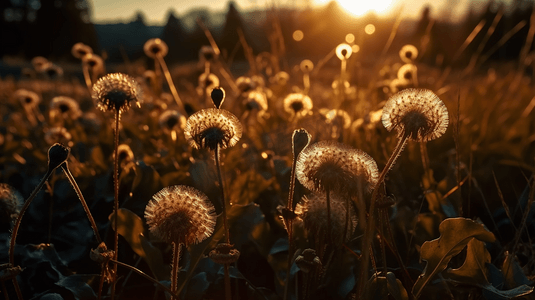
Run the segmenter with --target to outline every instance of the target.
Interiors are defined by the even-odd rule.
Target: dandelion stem
[[[5,282],[4,281],[0,281],[2,290],[3,295],[4,293],[4,298],[5,300],[9,300],[9,295],[7,294],[7,290],[5,284]]]
[[[224,264],[224,272],[225,290],[225,299],[228,300],[232,300],[231,289],[230,279],[229,272],[229,264]]]
[[[171,279],[171,289],[174,295],[175,294],[177,293],[178,287],[177,283],[178,283],[179,264],[181,248],[181,243],[179,242],[173,242],[173,261]],[[174,297],[172,298],[178,300],[178,297]]]
[[[363,255],[361,275],[359,278],[359,282],[357,285],[358,291],[362,292],[365,284],[368,278],[368,261],[371,254],[371,247],[375,225],[375,220],[374,216],[375,212],[375,205],[379,194],[379,190],[384,181],[386,175],[393,165],[408,141],[409,134],[403,134],[386,164],[379,176],[378,180],[372,194],[368,217],[368,222],[367,222],[362,246],[363,252],[362,257]]]
[[[90,94],[92,93],[92,83],[88,68],[89,67],[85,64],[83,64],[83,73],[85,82],[87,87]]]
[[[66,161],[65,163],[61,165],[62,169],[67,177],[73,188],[78,196],[94,232],[98,244],[102,244],[102,240],[99,234],[97,225],[96,224],[90,210],[80,189],[75,179],[69,169]]]
[[[332,243],[332,236],[331,225],[332,227],[331,220],[331,214],[330,195],[330,190],[328,189],[325,190],[326,195],[327,211],[327,232],[328,238],[330,243]]]
[[[226,210],[226,205],[224,189],[221,171],[221,169],[219,157],[219,145],[217,145],[214,151],[215,157],[215,161],[217,172],[221,193],[221,201],[223,218],[223,222],[226,240],[226,243],[230,245],[229,230],[227,217]]]
[[[286,223],[288,234],[288,260],[286,277],[285,281],[284,298],[282,299],[286,300],[288,296],[289,288],[290,274],[291,268],[293,261],[293,219],[289,217],[286,221]],[[291,174],[289,195],[287,203],[287,209],[293,212],[293,203],[295,188],[295,179],[296,165],[297,157],[298,153],[294,153],[293,161],[292,163]]]
[[[156,53],[156,57],[162,69],[173,97],[179,108],[183,113],[185,112],[183,103],[182,103],[172,79],[171,75],[163,57],[160,53]]]
[[[116,260],[118,259],[118,210],[119,206],[118,202],[119,194],[119,184],[118,179],[119,159],[118,154],[119,134],[120,110],[116,110],[115,117],[115,131],[114,154],[114,221],[114,255],[113,259]],[[115,263],[113,273],[113,281],[111,289],[111,300],[113,300],[115,296],[115,292],[117,279],[117,266]]]

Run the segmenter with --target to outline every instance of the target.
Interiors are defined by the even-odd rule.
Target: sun
[[[367,13],[372,11],[379,14],[385,13],[391,6],[393,0],[336,0],[343,8],[353,15],[357,16],[361,16]]]

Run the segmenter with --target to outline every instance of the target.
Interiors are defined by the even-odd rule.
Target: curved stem
[[[182,102],[179,96],[175,86],[172,80],[171,74],[170,73],[164,60],[162,55],[159,52],[156,56],[159,63],[162,69],[173,97],[179,108],[183,113],[185,112],[183,103]]]
[[[116,110],[115,119],[115,130],[114,153],[114,221],[114,255],[113,259],[116,260],[118,259],[118,210],[119,206],[118,202],[119,194],[119,186],[118,177],[119,161],[118,154],[119,134],[120,110]],[[114,265],[113,276],[113,280],[111,290],[111,300],[113,300],[115,296],[116,283],[117,275],[117,265]]]
[[[21,293],[20,287],[16,278],[12,278],[12,280],[14,287],[16,291],[17,296],[19,300],[23,300],[22,291]]]
[[[226,240],[226,243],[230,245],[229,230],[228,222],[227,218],[226,209],[226,205],[224,189],[221,171],[221,169],[219,157],[219,145],[217,145],[214,151],[216,168],[221,192],[221,202],[222,206],[223,222]]]
[[[357,286],[359,291],[363,291],[364,286],[368,278],[367,273],[369,256],[375,227],[375,205],[379,194],[379,190],[384,181],[386,175],[393,165],[403,149],[404,149],[405,145],[408,140],[408,135],[403,135],[399,140],[393,152],[379,176],[377,183],[373,191],[371,198],[370,206],[368,214],[368,223],[367,221],[362,247],[363,251],[363,255],[361,275],[358,280],[359,282]]]
[[[178,284],[179,264],[181,248],[181,243],[179,242],[173,242],[173,249],[172,268],[171,273],[172,271],[171,278],[171,289],[174,295],[175,294],[176,294],[178,289],[177,282]],[[178,300],[178,297],[174,297],[172,298]]]
[[[128,269],[142,276],[146,279],[152,282],[157,285],[161,288],[166,291],[171,295],[178,299],[178,295],[174,294],[172,290],[164,285],[162,283],[155,279],[151,277],[142,271],[134,267],[116,260],[110,258],[110,262],[113,262],[115,266],[119,265]]]
[[[94,232],[98,244],[102,244],[102,240],[99,234],[97,225],[96,224],[90,210],[80,189],[75,179],[70,171],[68,167],[67,162],[65,162],[65,163],[61,165],[62,169],[67,177],[73,188],[78,196]]]
[[[87,87],[90,94],[92,93],[92,83],[91,79],[87,65],[83,64],[83,73],[85,82]]]
[[[286,222],[287,229],[288,233],[288,257],[287,270],[285,282],[284,295],[284,300],[288,299],[289,287],[290,275],[291,267],[293,263],[293,255],[294,257],[293,248],[293,219],[289,218]],[[291,175],[289,191],[289,195],[287,203],[287,209],[293,212],[293,202],[295,190],[295,176],[297,155],[294,154],[291,171]]]

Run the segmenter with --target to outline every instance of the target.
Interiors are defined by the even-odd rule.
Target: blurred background
[[[394,52],[405,44],[414,44],[420,51],[420,61],[438,66],[447,65],[466,39],[473,38],[462,56],[454,60],[456,64],[465,64],[493,22],[498,22],[485,48],[490,48],[509,34],[506,42],[492,55],[491,60],[512,60],[517,58],[527,35],[534,2],[525,0],[491,1],[450,0],[428,1],[377,0],[373,1],[336,0],[298,0],[284,1],[240,0],[228,2],[210,0],[192,1],[178,1],[162,0],[149,2],[138,0],[1,0],[0,5],[0,39],[1,75],[15,74],[21,65],[38,55],[57,62],[76,62],[71,53],[71,46],[78,42],[88,44],[110,64],[145,59],[142,46],[148,39],[159,37],[169,45],[168,63],[175,64],[197,59],[200,47],[209,43],[197,20],[209,28],[222,51],[223,57],[236,62],[244,60],[243,49],[240,44],[238,30],[242,31],[247,42],[255,54],[272,51],[276,39],[283,39],[280,51],[287,57],[315,59],[324,56],[338,44],[345,41],[357,45],[361,62],[371,61],[380,53],[394,28],[398,31],[390,49]],[[479,34],[470,38],[476,28]]]

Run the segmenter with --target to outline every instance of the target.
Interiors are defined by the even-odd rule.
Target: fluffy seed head
[[[111,73],[99,79],[94,85],[92,91],[92,98],[97,103],[97,107],[103,111],[118,111],[121,113],[128,110],[131,102],[135,102],[139,106],[141,101],[142,93],[141,87],[133,77],[122,73]]]
[[[47,59],[41,56],[35,56],[31,61],[32,66],[33,66],[36,71],[41,72],[44,66],[50,63]]]
[[[162,40],[158,38],[153,38],[151,39],[150,39],[145,43],[143,48],[146,55],[151,58],[155,59],[159,54],[163,57],[167,56],[168,51],[168,47],[166,43]]]
[[[100,74],[100,73],[104,73],[104,62],[102,58],[98,55],[93,53],[88,53],[82,57],[82,65],[83,65],[94,72]]]
[[[59,114],[63,115],[68,118],[73,120],[78,119],[82,115],[82,111],[81,111],[77,102],[73,99],[69,97],[65,96],[58,96],[53,98],[50,104],[50,108],[51,110],[59,112]]]
[[[70,144],[72,139],[72,135],[68,132],[66,128],[61,126],[56,126],[58,127],[54,127],[48,128],[45,132],[44,139],[47,144],[51,145],[55,143],[57,143]]]
[[[71,47],[71,52],[74,57],[78,59],[82,59],[86,54],[93,53],[93,51],[91,47],[87,45],[80,42],[75,44],[74,44],[72,48]]]
[[[23,107],[27,107],[29,108],[37,106],[40,102],[40,97],[35,92],[24,89],[19,89],[14,93],[14,97],[21,103]]]
[[[291,93],[285,97],[283,104],[284,110],[293,116],[302,117],[310,113],[313,107],[312,99],[308,96],[300,93]]]
[[[413,82],[417,79],[417,67],[413,64],[408,63],[400,67],[397,74],[398,80],[408,82],[408,83]]]
[[[300,68],[303,73],[309,73],[313,70],[314,66],[313,62],[311,60],[305,59],[300,64]]]
[[[23,199],[19,192],[9,185],[5,183],[0,183],[0,223],[9,223],[17,217],[20,211],[20,207],[21,207],[24,200]]]
[[[424,142],[436,139],[445,133],[449,122],[449,118],[447,109],[443,102],[431,90],[423,89],[405,89],[391,96],[384,106],[382,116],[382,123],[389,132],[394,129],[397,131],[400,138],[405,137],[415,141]]]
[[[206,149],[215,150],[218,145],[222,149],[233,146],[238,142],[242,135],[242,126],[237,117],[228,111],[223,109],[211,108],[198,111],[188,118],[184,132],[186,138],[192,147],[198,149]]]
[[[347,192],[352,193],[356,191],[361,184],[363,191],[371,191],[378,179],[378,169],[376,163],[368,154],[361,150],[352,148],[343,144],[332,141],[321,141],[305,148],[301,153],[298,158],[296,166],[296,175],[300,183],[310,190],[318,192],[327,190],[337,192]]]
[[[325,118],[325,120],[327,124],[331,124],[341,126],[346,129],[350,127],[351,125],[351,119],[349,115],[346,111],[339,109],[333,109],[331,110],[323,108],[319,111]]]
[[[266,94],[262,92],[257,89],[258,90],[251,91],[248,93],[246,99],[244,100],[245,108],[249,110],[253,110],[255,109],[259,111],[266,111],[268,108],[268,104]]]
[[[175,110],[167,110],[161,114],[159,118],[159,123],[160,127],[162,127],[164,131],[170,131],[178,129],[184,129],[186,125],[186,117],[184,116],[179,112]]]
[[[335,52],[336,52],[337,57],[341,60],[348,60],[352,53],[352,47],[349,45],[345,43],[343,43],[338,45]]]
[[[145,217],[151,233],[155,236],[169,243],[183,243],[187,246],[201,242],[213,233],[216,222],[216,218],[215,209],[205,194],[189,186],[178,185],[166,187],[154,195],[146,207],[145,212]]]
[[[406,63],[412,63],[417,58],[418,54],[418,50],[415,46],[408,44],[402,47],[399,53],[401,60]]]
[[[298,203],[295,212],[303,221],[306,229],[309,235],[313,235],[317,237],[325,237],[331,235],[334,243],[339,245],[348,240],[351,236],[357,225],[357,219],[353,208],[350,204],[349,225],[345,238],[344,233],[346,219],[346,202],[344,198],[335,193],[330,193],[331,221],[331,233],[329,234],[327,230],[328,226],[327,221],[327,201],[325,193],[313,193],[302,198],[302,202]]]

